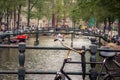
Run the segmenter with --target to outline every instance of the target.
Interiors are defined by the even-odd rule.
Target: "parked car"
[[[18,35],[16,36],[16,40],[19,42],[26,42],[27,37],[28,39],[27,35],[23,34],[24,35]]]

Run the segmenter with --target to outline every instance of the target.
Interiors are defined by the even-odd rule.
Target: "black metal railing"
[[[81,63],[80,61],[76,62],[78,61],[71,61],[69,58],[65,59],[64,60],[63,64],[60,70],[60,72],[69,80],[73,80],[67,75],[82,75],[83,80],[85,80],[86,75],[89,75],[90,80],[96,80],[98,75],[98,73],[96,70],[96,64],[103,64],[103,62],[97,62],[96,57],[97,52],[100,51],[115,52],[120,52],[120,50],[116,50],[104,49],[97,48],[97,46],[93,45],[91,46],[89,47],[91,48],[86,48],[83,46],[82,48],[78,48],[72,47],[76,50],[83,50],[83,52],[84,53],[80,54],[81,58]],[[36,70],[38,71],[32,71],[26,70],[24,66],[25,60],[25,50],[28,49],[35,49],[50,50],[69,50],[69,49],[62,47],[48,47],[34,46],[30,46],[29,44],[29,46],[24,43],[19,43],[19,45],[0,45],[0,48],[18,48],[19,52],[19,66],[18,70],[14,71],[2,70],[0,70],[0,74],[18,74],[18,80],[25,80],[25,74],[51,74],[51,75],[55,74],[53,75],[57,74],[57,71],[42,71]],[[70,64],[81,64],[82,71],[80,72],[65,72],[64,69],[65,65],[69,63]],[[90,56],[90,62],[86,62],[86,56],[85,58],[86,51],[89,51],[91,55]],[[90,64],[91,70],[90,68],[89,72],[86,72],[86,64]],[[101,72],[99,75],[105,75],[105,72]],[[57,78],[54,80],[61,80],[63,79],[59,79]]]
[[[73,37],[74,39],[73,34],[77,34],[79,33],[71,32],[63,32],[57,31],[53,32],[45,31],[39,31],[37,30],[33,32],[28,32],[14,33],[5,33],[0,35],[0,42],[1,40],[0,44],[4,41],[1,41],[5,38],[8,38],[7,42],[8,40],[7,44],[11,44],[10,41],[11,36],[15,35],[28,34],[34,34],[36,36],[34,45],[39,45],[40,40],[39,42],[39,40],[40,36],[38,35],[43,34],[59,34],[57,33],[66,34],[71,34],[71,46],[73,46]],[[3,38],[3,39],[2,40],[2,38]]]
[[[91,36],[99,37],[99,43],[98,44],[100,48],[101,37],[102,39],[101,33],[96,34],[92,32],[91,33],[87,32],[88,33],[83,32],[80,30],[76,30],[72,29],[72,30],[66,32],[65,30],[65,32],[57,31],[49,32],[51,31],[47,30],[49,31],[41,30],[36,29],[35,31],[31,32],[27,32],[13,33],[5,33],[0,35],[0,40],[1,42],[0,43],[4,42],[1,40],[1,37],[4,35],[3,39],[4,37],[7,38],[8,38],[8,42],[6,43],[11,44],[10,41],[11,35],[15,35],[28,34],[35,34],[36,37],[34,45],[39,45],[40,41],[39,40],[40,36],[38,35],[43,34],[59,34],[57,33],[66,34],[71,34],[71,47],[73,47],[73,42],[74,36],[80,34],[78,35]],[[71,31],[73,32],[70,32]],[[81,33],[78,33],[79,32]]]

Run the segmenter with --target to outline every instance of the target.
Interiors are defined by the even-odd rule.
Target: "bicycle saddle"
[[[105,57],[114,57],[115,56],[115,52],[111,52],[101,51],[100,54],[100,56]],[[108,47],[103,47],[100,49],[111,49]]]

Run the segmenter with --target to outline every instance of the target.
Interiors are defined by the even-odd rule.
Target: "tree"
[[[107,0],[103,1],[105,0],[94,0],[96,1],[92,0],[78,0],[78,2],[79,12],[82,17],[84,20],[88,20],[92,17],[94,17],[96,21],[96,22],[100,22],[108,20],[109,22],[109,26],[112,20],[113,22],[113,20],[117,13],[118,15],[119,13],[119,11],[117,11],[119,7],[118,8],[118,5],[116,9],[116,4],[119,5],[119,1],[117,0],[110,0],[112,1]]]
[[[2,19],[5,13],[6,1],[7,0],[1,0],[0,3],[0,28],[2,24]]]
[[[28,24],[30,24],[31,12],[33,8],[35,5],[36,3],[37,5],[38,0],[28,0],[28,10],[27,15],[28,13],[27,20],[27,24],[28,28],[30,25]]]
[[[98,0],[99,3],[98,4],[99,6],[103,6],[101,7],[103,8],[107,11],[109,12],[107,16],[109,21],[109,25],[111,21],[112,18],[113,19],[117,17],[119,19],[118,32],[119,37],[120,35],[120,10],[119,12],[120,7],[119,4],[120,6],[120,1],[118,0],[110,0],[112,1],[104,0],[106,1],[102,0]],[[112,21],[113,21],[114,20],[112,20]]]
[[[14,12],[14,27],[16,23],[16,16],[17,14],[16,13],[18,9],[18,18],[17,25],[19,25],[19,18],[20,14],[19,14],[21,11],[21,7],[23,6],[24,2],[24,0],[18,0],[20,1],[16,0],[2,0],[0,1],[1,7],[0,8],[2,11],[0,14],[1,14],[0,21],[0,27],[2,22],[3,24],[2,19],[4,19],[7,20],[3,23],[5,23],[7,27],[5,28],[8,29],[9,27],[9,23],[11,22],[13,14]],[[6,18],[7,19],[5,19],[5,18]]]

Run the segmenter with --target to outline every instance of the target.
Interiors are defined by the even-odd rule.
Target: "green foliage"
[[[118,0],[78,0],[78,5],[77,6],[79,7],[79,11],[78,12],[74,13],[77,14],[79,12],[79,14],[80,14],[82,19],[87,20],[88,20],[92,17],[95,17],[95,20],[98,22],[100,22],[109,17],[113,17],[120,16],[120,10],[119,12],[120,7],[119,4],[120,6],[120,1]]]
[[[76,7],[75,6],[73,10],[72,8],[71,14],[71,18],[73,21],[74,22],[81,20],[80,19],[80,15],[81,17],[80,12],[77,6]]]
[[[47,1],[44,1],[42,5],[43,5],[41,9],[43,11],[41,12],[43,17],[44,15],[49,21],[51,18],[52,14],[52,10],[51,1],[49,0],[45,0]]]
[[[0,0],[0,13],[2,13],[3,7],[4,5],[5,7],[5,1],[4,0]]]
[[[72,20],[77,22],[78,21],[82,18],[83,20],[88,21],[92,17],[94,17],[97,22],[101,22],[106,19],[106,18],[111,17],[117,18],[120,17],[120,0],[75,0],[78,2],[74,3],[72,1],[74,0],[0,0],[0,15],[3,11],[3,9],[7,10],[8,8],[8,11],[13,12],[15,8],[17,10],[19,7],[19,5],[23,5],[21,6],[26,7],[26,11],[23,11],[24,14],[29,14],[27,13],[31,14],[27,17],[38,19],[38,20],[42,18],[44,16],[46,16],[50,21],[52,14],[55,14],[57,16],[57,20],[61,21],[59,20],[63,19],[67,17],[70,17]],[[27,9],[28,5],[28,1],[30,1],[30,11],[29,13]]]
[[[34,10],[30,12],[32,13],[29,14],[31,14],[31,18],[34,18],[40,20],[42,17],[42,12],[43,0],[38,0],[34,6]]]

